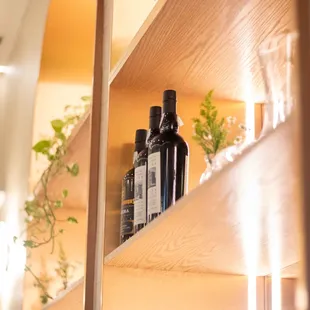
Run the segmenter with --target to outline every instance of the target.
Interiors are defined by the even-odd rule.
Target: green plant
[[[194,131],[193,138],[203,150],[208,160],[212,163],[212,158],[220,151],[228,146],[242,142],[243,138],[242,135],[237,136],[233,142],[227,140],[227,138],[231,128],[236,122],[236,118],[231,116],[227,117],[225,122],[225,117],[218,118],[218,112],[215,106],[212,102],[213,89],[205,96],[204,100],[200,106],[200,117],[196,118],[193,118],[193,125]],[[239,130],[245,130],[245,126],[239,123]]]
[[[67,290],[69,280],[71,276],[70,274],[70,270],[74,269],[74,267],[68,260],[66,254],[62,245],[62,243],[59,243],[59,251],[58,268],[55,269],[56,272],[59,277],[61,278],[64,291],[66,288]]]
[[[56,223],[66,221],[72,223],[78,223],[77,219],[71,216],[66,219],[58,219],[56,211],[63,207],[65,201],[69,194],[67,189],[63,188],[58,198],[50,197],[49,192],[49,186],[52,179],[55,175],[66,173],[73,177],[77,177],[79,173],[79,167],[78,163],[66,163],[65,159],[68,149],[68,140],[74,127],[88,109],[90,104],[90,97],[85,96],[81,98],[83,102],[82,107],[75,107],[67,106],[65,109],[65,117],[62,119],[56,119],[51,121],[51,125],[53,129],[53,136],[47,139],[43,139],[37,142],[32,148],[37,157],[42,156],[46,159],[48,163],[47,167],[43,172],[36,187],[35,187],[31,198],[26,201],[23,208],[27,215],[26,219],[27,227],[27,239],[23,240],[23,245],[27,250],[27,256],[30,257],[33,249],[49,244],[51,248],[50,254],[54,253],[55,240],[58,236],[64,233],[64,230],[56,228]],[[34,285],[40,289],[41,302],[45,305],[52,298],[48,291],[46,284],[41,278],[35,275],[30,265],[25,265],[25,271],[30,273],[33,277],[35,281]],[[15,242],[18,237],[14,237]]]
[[[49,294],[48,292],[50,284],[50,282],[54,279],[48,274],[45,260],[41,257],[41,267],[40,276],[36,279],[36,277],[37,276],[33,275],[36,280],[33,286],[37,287],[39,290],[41,303],[44,304],[46,304],[47,303],[49,298],[52,298]],[[30,272],[32,271],[30,270],[29,270]]]

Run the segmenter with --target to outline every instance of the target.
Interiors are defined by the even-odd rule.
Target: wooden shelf
[[[284,278],[293,278],[295,279],[299,277],[301,265],[300,266],[300,262],[297,262],[291,265],[287,266],[281,270],[281,276]]]
[[[208,181],[194,190],[128,241],[108,255],[105,259],[105,265],[109,266],[185,272],[242,274],[247,274],[249,264],[257,259],[257,276],[271,273],[270,262],[276,258],[280,268],[290,265],[298,261],[296,238],[297,230],[295,223],[296,209],[296,202],[294,190],[298,178],[293,169],[292,160],[295,156],[293,119],[290,119],[243,153],[235,162],[227,166]]]
[[[295,29],[295,9],[293,0],[266,1],[254,0],[245,2],[240,0],[228,1],[222,0],[216,1],[194,0],[159,0],[150,14],[129,46],[125,54],[116,66],[110,77],[110,84],[121,89],[152,91],[161,91],[166,88],[175,88],[178,92],[193,95],[205,95],[209,89],[215,89],[217,97],[221,99],[261,102],[265,99],[263,85],[257,56],[258,46],[266,37],[288,29]]]

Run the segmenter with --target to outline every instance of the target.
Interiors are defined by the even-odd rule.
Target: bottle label
[[[122,193],[121,218],[121,235],[132,235],[134,232],[134,222],[133,224],[134,218],[134,193],[133,189],[134,185],[133,179],[128,179],[124,181],[123,180]]]
[[[135,190],[134,211],[134,224],[135,226],[139,224],[146,224],[146,165],[144,165],[139,167],[135,168]]]
[[[189,156],[185,156],[185,168],[184,183],[184,194],[187,195],[188,193],[188,184],[189,168]]]
[[[122,208],[121,211],[121,234],[124,235],[129,234],[133,234],[133,225],[134,213],[134,209],[133,198],[132,200],[123,202]]]
[[[161,176],[160,155],[160,151],[155,153],[148,156],[148,191],[147,193],[148,197],[147,202],[148,216],[152,214],[159,213],[161,212]]]

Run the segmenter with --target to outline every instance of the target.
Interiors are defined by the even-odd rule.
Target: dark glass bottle
[[[124,176],[122,182],[122,194],[121,209],[121,213],[120,242],[122,243],[129,239],[134,233],[134,168],[131,168]],[[147,133],[146,129],[137,129],[135,137],[135,146],[134,157],[133,161],[134,163],[138,154],[145,148],[145,144]]]
[[[135,168],[135,188],[134,211],[134,232],[136,233],[146,225],[147,221],[147,169],[148,147],[149,143],[158,135],[160,134],[159,127],[160,122],[161,118],[161,107],[157,106],[153,106],[150,108],[149,123],[149,132],[147,141],[146,146],[138,155],[134,164]]]
[[[148,204],[148,221],[151,221],[172,205],[187,192],[188,168],[188,157],[189,153],[187,144],[178,133],[178,119],[176,111],[176,92],[173,90],[166,90],[163,94],[163,113],[160,125],[160,134],[152,140],[149,146],[148,153]]]

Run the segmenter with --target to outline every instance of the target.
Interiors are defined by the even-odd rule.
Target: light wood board
[[[104,272],[104,281],[103,310],[119,310],[125,308],[129,310],[156,310],[160,309],[167,310],[203,310],[207,309],[218,310],[248,310],[248,281],[246,277],[221,275],[205,275],[188,273],[148,271],[122,268],[115,268],[106,266]],[[257,310],[264,310],[264,283],[263,278],[257,278],[256,294],[257,296]]]
[[[279,269],[292,264],[299,260],[296,240],[297,236],[296,213],[298,202],[295,198],[295,191],[298,186],[298,176],[292,165],[292,159],[295,155],[294,141],[293,118],[287,123],[280,125],[276,130],[243,153],[241,157],[202,185],[198,187],[137,234],[106,257],[105,264],[112,266],[136,268],[198,272],[240,274],[247,274],[250,269],[258,275],[265,275],[271,273],[271,264],[276,264]]]
[[[111,74],[110,82],[113,86],[123,89],[137,89],[147,91],[161,91],[166,88],[174,88],[179,92],[194,95],[205,94],[207,90],[215,88],[217,98],[235,100],[259,102],[265,99],[264,90],[257,55],[259,45],[265,38],[288,29],[293,29],[295,24],[294,4],[293,0],[268,0],[264,1],[256,0],[247,1],[239,0],[228,1],[224,0],[216,1],[194,0],[168,0],[158,2],[132,41],[123,57]]]
[[[295,300],[297,284],[297,279],[281,279],[280,286],[281,284],[281,308],[278,309],[285,310],[293,310],[297,309],[295,306]],[[266,285],[265,289],[266,295],[265,293],[266,306],[263,310],[272,310],[272,298],[277,298],[277,292],[273,292],[272,289],[272,281],[274,281],[275,280],[269,277],[265,277],[265,285]]]
[[[187,273],[151,271],[117,268],[105,266],[104,271],[104,282],[103,305],[103,310],[117,310],[125,308],[129,310],[155,310],[159,309],[170,310],[186,310],[190,309],[201,310],[207,309],[218,310],[226,309],[233,310],[248,310],[247,306],[248,290],[247,292],[248,282],[247,277],[220,275],[203,275]],[[68,292],[67,295],[54,302],[46,309],[53,310],[60,310],[72,308],[73,304],[75,309],[83,309],[83,301],[82,296],[83,280],[81,280],[74,289]],[[264,310],[264,278],[257,278],[255,291],[257,299],[257,310]]]

